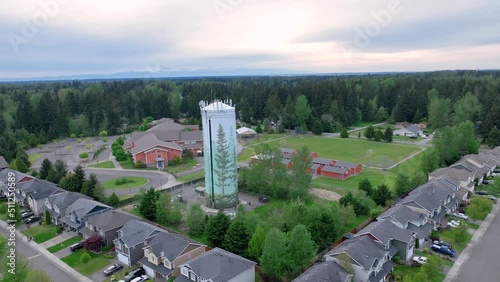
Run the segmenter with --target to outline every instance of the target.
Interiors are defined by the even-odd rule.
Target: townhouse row
[[[358,282],[384,282],[395,266],[391,259],[397,255],[402,261],[411,262],[414,255],[416,242],[418,239],[420,245],[430,236],[431,232],[441,226],[446,226],[445,215],[455,212],[460,202],[466,200],[469,194],[473,193],[477,185],[481,183],[485,177],[491,176],[495,169],[500,166],[500,146],[487,152],[476,155],[466,155],[449,167],[436,170],[430,174],[428,182],[418,187],[379,216],[371,223],[355,234],[346,234],[342,242],[324,255],[321,262],[317,263],[303,273],[293,281],[298,282],[326,281],[337,282],[346,282],[352,280]],[[349,273],[345,267],[347,259],[352,269]]]
[[[139,266],[143,267],[147,275],[157,281],[165,281],[174,276],[178,277],[174,281],[183,282],[191,281],[200,282],[218,281],[245,282],[255,282],[255,263],[242,257],[218,248],[210,250],[206,245],[192,240],[185,236],[164,229],[134,216],[111,207],[79,193],[71,192],[59,188],[54,184],[7,168],[0,172],[0,196],[8,195],[9,174],[14,173],[16,186],[14,194],[16,202],[23,207],[28,207],[34,214],[43,217],[47,210],[54,225],[61,226],[68,232],[75,232],[75,235],[81,235],[86,239],[97,234],[102,237],[104,245],[114,245],[118,260],[123,264],[129,266]]]

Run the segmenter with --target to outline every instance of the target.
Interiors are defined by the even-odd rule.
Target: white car
[[[468,216],[462,213],[453,213],[453,216],[459,218],[467,220],[468,218]]]
[[[426,264],[427,260],[427,258],[422,256],[414,256],[413,258],[413,262],[420,265]]]
[[[145,281],[149,279],[149,276],[145,275],[142,275],[142,276],[135,278],[130,282],[141,282]]]
[[[451,221],[447,223],[447,226],[453,228],[455,228],[459,226],[459,223],[456,221]]]

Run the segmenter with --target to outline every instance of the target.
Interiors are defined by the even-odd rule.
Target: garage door
[[[117,255],[119,261],[127,265],[131,265],[129,263],[129,258],[126,256],[120,253],[118,253],[118,257]]]

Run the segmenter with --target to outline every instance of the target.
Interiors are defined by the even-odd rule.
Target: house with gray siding
[[[103,212],[89,216],[85,223],[85,225],[80,231],[84,238],[86,239],[94,235],[100,235],[103,239],[105,245],[111,245],[118,236],[117,232],[127,223],[131,220],[136,219],[135,217],[126,213],[116,210],[107,210]]]
[[[48,197],[44,199],[44,206],[43,211],[48,210],[51,216],[52,224],[57,225],[62,225],[61,218],[65,216],[66,208],[81,198],[92,200],[92,198],[82,194],[74,192],[64,191],[64,192],[48,196]]]
[[[79,233],[81,229],[85,226],[85,221],[90,217],[96,214],[104,212],[112,208],[111,207],[96,201],[83,198],[79,198],[73,203],[68,206],[65,211],[65,216],[61,218],[62,225],[65,229],[69,230],[73,230]]]
[[[173,281],[178,282],[206,282],[210,281],[229,282],[255,282],[255,267],[256,263],[247,259],[219,248],[214,248],[208,252],[188,261],[180,266],[180,275]]]
[[[134,219],[124,225],[117,233],[117,237],[114,241],[115,249],[117,253],[117,257],[119,261],[129,266],[135,265],[144,256],[144,252],[143,248],[146,246],[146,242],[160,233],[165,231],[157,227],[145,222]]]
[[[291,282],[295,282],[331,282],[352,282],[353,275],[346,272],[336,261],[332,260],[330,261],[324,261],[316,263]]]

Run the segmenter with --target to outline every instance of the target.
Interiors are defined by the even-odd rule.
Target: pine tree
[[[406,193],[409,192],[410,188],[411,185],[409,176],[403,173],[398,173],[396,177],[395,184],[395,193],[397,196],[401,196]]]
[[[202,235],[205,229],[205,220],[203,211],[200,205],[201,204],[196,203],[191,206],[188,214],[187,221],[189,229],[189,234],[193,236],[197,236]]]
[[[486,144],[492,148],[494,148],[498,146],[500,146],[500,130],[496,128],[498,127],[496,126],[494,126],[489,132],[486,140]]]
[[[245,226],[242,220],[234,220],[230,226],[225,236],[223,245],[224,249],[236,254],[244,256],[246,251],[248,247],[249,241],[249,237],[246,230]]]
[[[385,207],[388,200],[390,200],[392,197],[391,192],[385,184],[380,184],[374,192],[373,197],[372,197],[376,204],[380,206]]]
[[[323,132],[323,126],[321,121],[320,120],[316,120],[313,125],[312,129],[311,129],[313,133],[317,135],[321,135]]]
[[[370,140],[374,138],[375,136],[375,128],[371,125],[367,127],[363,133],[363,134],[366,138]]]
[[[344,128],[341,130],[340,137],[343,138],[349,138],[349,134],[346,128]]]
[[[393,132],[391,128],[390,127],[386,127],[386,128],[383,135],[383,140],[384,140],[389,143],[393,141]]]
[[[45,223],[48,225],[52,224],[51,223],[51,218],[49,210],[46,210],[45,213]]]
[[[373,187],[369,179],[366,178],[362,180],[358,183],[358,189],[362,191],[365,191],[367,196],[371,197],[373,194]]]
[[[384,135],[382,131],[379,128],[377,131],[376,129],[374,136],[374,140],[378,142],[381,141]]]
[[[230,224],[230,220],[228,216],[223,213],[219,211],[216,216],[211,216],[206,226],[205,233],[207,237],[208,242],[214,247],[222,247],[226,233],[229,228]]]
[[[113,207],[117,207],[120,201],[119,197],[113,192],[112,195],[110,195],[107,201],[107,204]]]
[[[56,160],[54,164],[54,178],[48,180],[54,183],[58,184],[60,181],[68,172],[66,164],[61,160]]]
[[[259,223],[249,242],[247,252],[248,256],[256,261],[258,261],[262,255],[263,246],[266,238],[266,233],[265,231]]]
[[[74,170],[75,181],[76,183],[75,190],[72,191],[79,192],[82,190],[84,182],[86,181],[85,171],[84,171],[82,166],[80,165],[78,165]]]
[[[42,162],[41,167],[39,173],[39,178],[42,179],[47,179],[48,176],[50,171],[53,169],[52,163],[49,159],[45,158]]]
[[[151,187],[150,189],[145,192],[142,198],[141,202],[139,206],[139,211],[142,216],[149,220],[154,221],[156,220],[156,203],[160,195],[160,192],[156,191],[155,189]]]

